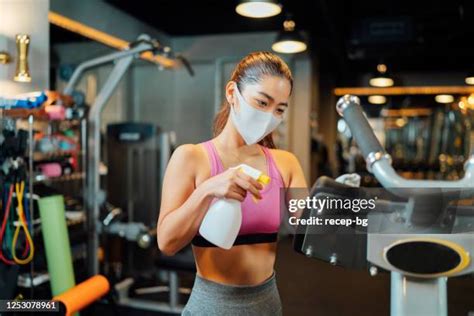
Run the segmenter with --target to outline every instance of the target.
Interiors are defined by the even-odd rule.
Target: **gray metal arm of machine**
[[[351,95],[345,95],[337,101],[336,109],[339,115],[344,118],[350,128],[351,132],[354,137],[366,160],[368,171],[374,174],[378,181],[386,188],[448,188],[457,189],[474,188],[474,153],[465,164],[465,174],[462,179],[454,181],[438,181],[416,180],[408,180],[398,175],[392,166],[391,156],[387,154],[375,135],[364,114],[358,97]]]
[[[116,52],[103,56],[89,60],[80,64],[75,70],[72,76],[64,90],[63,93],[67,95],[71,95],[74,90],[74,88],[81,77],[84,71],[94,67],[109,63],[130,55],[134,55],[153,49],[151,38],[147,34],[143,34],[138,37],[138,41],[146,41],[149,43],[144,43],[144,45],[139,45],[126,50]]]
[[[74,90],[74,88],[84,72],[88,69],[115,61],[127,56],[139,54],[146,51],[160,52],[164,55],[168,55],[171,53],[168,47],[163,46],[162,47],[158,41],[151,39],[151,37],[145,34],[143,34],[138,37],[136,42],[132,43],[134,45],[125,50],[116,52],[90,60],[82,63],[76,68],[63,92],[64,94],[71,95]],[[180,54],[173,57],[184,66],[191,76],[194,76],[194,71],[188,60]]]

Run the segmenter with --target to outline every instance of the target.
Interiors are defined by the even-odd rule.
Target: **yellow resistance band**
[[[17,201],[18,201],[18,210],[19,224],[16,228],[13,238],[12,245],[12,256],[14,260],[17,264],[26,264],[30,262],[33,258],[34,252],[34,245],[26,223],[25,216],[23,208],[23,198],[25,183],[23,180],[21,183],[16,183],[15,185]],[[27,241],[29,245],[29,254],[25,259],[21,259],[16,256],[16,244],[18,240],[19,233],[21,228],[24,230]]]

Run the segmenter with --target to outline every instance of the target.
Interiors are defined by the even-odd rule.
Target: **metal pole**
[[[442,316],[447,316],[447,278],[443,277],[430,279],[424,279],[408,277],[396,272],[391,271],[391,316],[414,316],[419,315]]]
[[[161,141],[160,148],[160,166],[159,164],[160,171],[159,169],[160,175],[160,183],[163,183],[164,176],[166,167],[169,161],[171,153],[170,133],[168,132],[162,132],[160,137]]]
[[[79,80],[83,72],[88,69],[104,64],[109,63],[122,58],[135,55],[145,51],[151,49],[151,44],[140,44],[133,48],[127,50],[116,52],[103,56],[81,63],[75,70],[72,76],[64,90],[63,93],[67,95],[71,95],[75,86]]]
[[[134,55],[129,55],[117,61],[104,86],[97,96],[95,101],[91,107],[89,113],[87,156],[87,199],[88,245],[88,272],[91,277],[99,273],[99,265],[97,253],[99,245],[98,230],[99,209],[100,205],[105,200],[105,196],[100,187],[100,177],[99,172],[101,148],[100,130],[101,126],[101,114],[107,102],[132,62],[134,58]],[[140,50],[143,51],[143,46]]]
[[[34,177],[33,170],[33,161],[34,147],[33,130],[34,118],[32,114],[28,118],[28,127],[29,155],[28,153],[29,158],[28,162],[29,188],[29,213],[31,226],[30,229],[30,234],[33,241],[34,238],[34,219],[33,186]],[[33,280],[34,274],[34,260],[31,260],[30,265],[30,278],[31,282],[30,293],[31,298],[34,298],[34,284]]]
[[[80,168],[82,183],[82,203],[83,207],[86,207],[87,193],[87,183],[86,179],[87,161],[87,119],[82,117],[81,122],[80,136],[81,138],[80,142],[81,158],[81,168]],[[87,229],[87,220],[83,224],[85,232]]]

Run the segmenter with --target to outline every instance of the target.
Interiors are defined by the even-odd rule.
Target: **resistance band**
[[[32,232],[33,230],[33,222],[32,218],[30,221],[30,217],[31,215],[29,209],[29,202],[28,200],[24,198],[27,194],[27,187],[25,184],[25,188],[23,196],[23,200],[24,204],[23,209],[24,207],[24,213],[28,229],[29,229],[29,232]],[[29,250],[29,242],[28,244],[26,237],[25,239],[25,245],[22,257],[25,257]],[[33,237],[30,233],[31,238],[33,239]]]
[[[13,260],[18,264],[26,264],[30,262],[33,258],[34,254],[34,245],[29,231],[24,212],[23,205],[23,198],[24,194],[25,182],[21,181],[20,183],[16,183],[15,185],[17,201],[18,202],[17,206],[19,222],[15,230],[12,243],[12,252]],[[16,245],[18,241],[18,238],[20,231],[23,228],[25,235],[27,245],[24,249],[29,248],[29,254],[26,258],[22,259],[17,257],[16,252]]]
[[[69,238],[68,233],[65,215],[64,198],[60,195],[40,198],[38,202],[42,228],[42,232],[46,254],[47,264],[51,282],[51,289],[54,297],[74,287],[75,283]]]

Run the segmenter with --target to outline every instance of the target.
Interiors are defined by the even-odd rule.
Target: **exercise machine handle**
[[[340,98],[336,105],[336,109],[339,115],[344,118],[344,119],[350,128],[351,132],[364,156],[366,160],[371,153],[383,153],[384,149],[376,137],[372,129],[367,120],[360,104],[360,100],[357,96],[349,95],[345,95]]]
[[[343,116],[349,127],[367,162],[367,168],[385,188],[411,188],[415,189],[418,188],[422,191],[426,188],[450,188],[455,193],[462,189],[464,194],[468,196],[474,195],[474,155],[472,155],[465,165],[465,173],[463,179],[452,181],[407,180],[398,175],[391,165],[391,159],[378,140],[368,122],[360,105],[360,101],[357,96],[349,95],[345,95],[337,101],[336,109],[340,116]],[[415,192],[411,190],[407,190],[406,195],[410,195]]]

